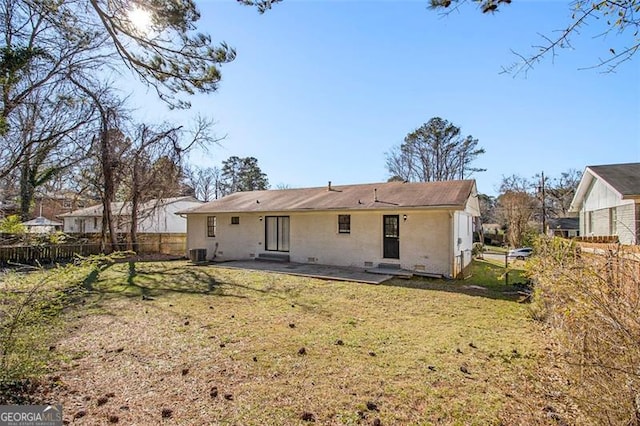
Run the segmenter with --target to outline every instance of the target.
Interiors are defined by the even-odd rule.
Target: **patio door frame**
[[[290,252],[290,216],[265,216],[265,251],[286,252]],[[275,223],[275,236],[273,232],[270,233],[270,229]]]
[[[399,239],[400,229],[399,231],[400,223],[400,215],[383,215],[382,227],[383,235],[383,258],[388,259],[400,259],[400,250]]]

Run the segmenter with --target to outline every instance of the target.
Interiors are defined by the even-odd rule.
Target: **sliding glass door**
[[[265,219],[265,249],[268,251],[278,251],[289,252],[289,240],[290,220],[289,216],[267,216]]]

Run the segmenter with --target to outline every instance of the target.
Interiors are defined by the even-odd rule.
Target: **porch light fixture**
[[[403,216],[403,220],[406,221],[408,217],[407,216],[405,213]]]
[[[259,216],[259,221],[262,221],[263,220],[263,216]]]

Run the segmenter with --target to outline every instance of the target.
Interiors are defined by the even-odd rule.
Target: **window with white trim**
[[[349,234],[350,232],[351,226],[350,219],[350,215],[338,215],[338,232],[341,234]]]
[[[214,237],[216,236],[217,226],[217,217],[215,216],[208,216],[207,219],[207,237]]]

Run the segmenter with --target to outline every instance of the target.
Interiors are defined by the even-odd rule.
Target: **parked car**
[[[521,260],[523,260],[527,258],[532,255],[533,251],[533,249],[529,247],[525,247],[521,248],[517,248],[512,250],[509,250],[507,256],[511,258],[515,258]]]

